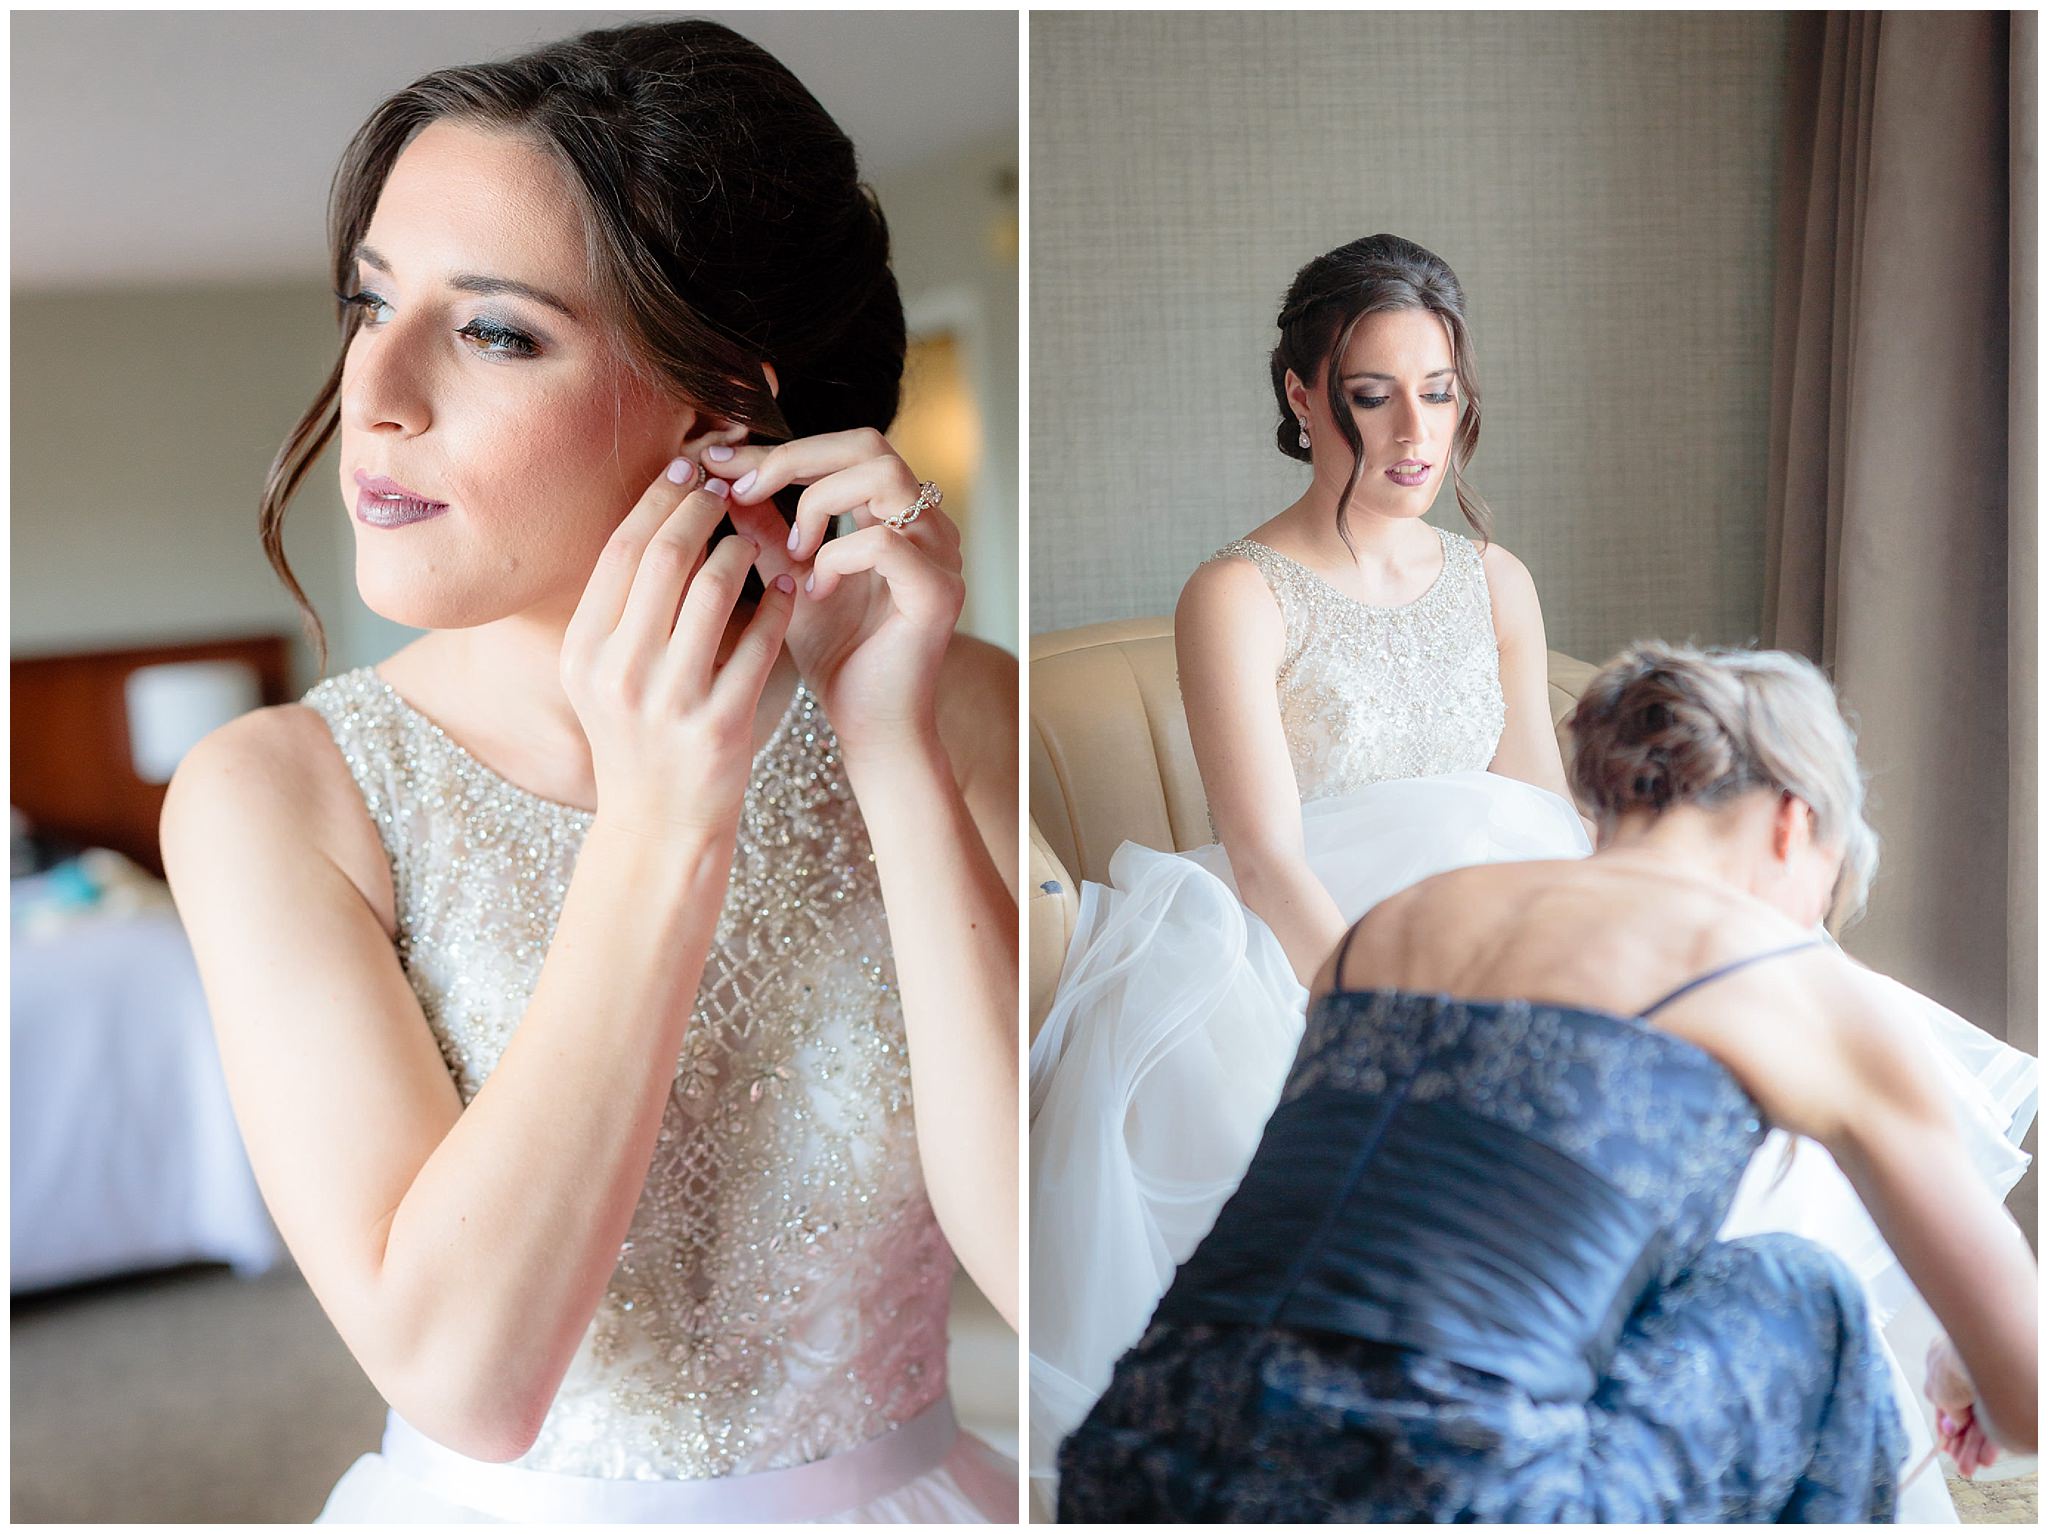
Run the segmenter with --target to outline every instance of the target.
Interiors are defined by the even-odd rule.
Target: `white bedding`
[[[88,920],[40,942],[16,934],[12,943],[11,1028],[11,1288],[19,1291],[194,1261],[222,1261],[247,1274],[265,1270],[281,1258],[281,1245],[259,1197],[233,1118],[190,946],[174,913],[153,913]]]

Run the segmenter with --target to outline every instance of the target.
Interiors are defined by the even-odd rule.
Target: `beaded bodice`
[[[914,1416],[944,1393],[951,1255],[926,1198],[914,1137],[907,1049],[876,870],[824,713],[801,686],[755,763],[739,826],[735,861],[642,1194],[610,1283],[523,1467],[616,1479],[702,1479],[795,1465],[850,1448]],[[525,1013],[592,815],[521,790],[484,766],[366,667],[320,682],[303,700],[327,721],[389,855],[396,903],[396,951],[465,1105],[482,1089]]]
[[[1488,590],[1478,549],[1469,539],[1437,528],[1444,560],[1440,575],[1423,595],[1402,607],[1373,607],[1341,593],[1311,569],[1255,540],[1238,540],[1211,558],[1242,558],[1255,566],[1267,581],[1284,619],[1285,647],[1276,680],[1288,748],[1303,802],[1338,795],[1380,781],[1486,769],[1495,754],[1506,718]]]

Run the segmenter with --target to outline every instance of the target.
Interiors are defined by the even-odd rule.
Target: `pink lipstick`
[[[1416,460],[1403,460],[1384,471],[1387,477],[1403,487],[1413,488],[1427,484],[1433,465]]]
[[[355,515],[366,525],[386,528],[403,526],[431,518],[449,510],[449,503],[435,501],[385,477],[367,475],[358,469],[353,476],[359,488]]]

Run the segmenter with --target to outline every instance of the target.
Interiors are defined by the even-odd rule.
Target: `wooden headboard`
[[[166,786],[143,781],[134,772],[129,745],[125,684],[128,673],[145,666],[184,661],[237,660],[256,672],[265,706],[293,698],[290,673],[292,640],[283,634],[258,636],[17,659],[11,663],[11,799],[38,828],[78,843],[116,849],[158,875],[162,872],[157,828]]]

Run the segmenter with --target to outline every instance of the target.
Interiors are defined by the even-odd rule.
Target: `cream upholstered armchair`
[[[1125,839],[1160,849],[1188,850],[1211,840],[1206,804],[1179,695],[1170,616],[1095,624],[1036,636],[1031,649],[1029,940],[1031,1028],[1034,1035],[1055,989],[1078,911],[1078,880],[1105,881],[1110,858]],[[1549,702],[1562,741],[1562,722],[1597,667],[1552,650],[1549,657]]]

